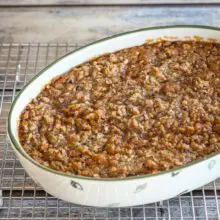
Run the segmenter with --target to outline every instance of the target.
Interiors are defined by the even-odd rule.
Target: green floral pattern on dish
[[[210,170],[214,168],[216,164],[216,161],[215,160],[211,160],[208,165],[208,169],[210,169]]]
[[[70,185],[77,189],[83,191],[83,187],[78,183],[75,181],[71,180],[70,184],[72,184]]]

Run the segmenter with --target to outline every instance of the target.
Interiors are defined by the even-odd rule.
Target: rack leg
[[[2,190],[0,190],[0,207],[4,206],[3,205],[3,201]]]

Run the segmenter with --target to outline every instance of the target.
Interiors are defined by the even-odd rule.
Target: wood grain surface
[[[83,44],[108,36],[118,33],[145,27],[164,25],[189,24],[207,25],[220,27],[220,6],[203,6],[183,6],[179,7],[173,6],[134,6],[130,7],[126,6],[115,6],[65,7],[30,7],[8,8],[0,7],[0,42],[71,42]]]

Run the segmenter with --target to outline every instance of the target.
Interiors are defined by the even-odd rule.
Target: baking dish
[[[116,207],[131,206],[154,202],[170,198],[189,191],[201,186],[219,177],[220,175],[220,155],[218,152],[209,156],[202,160],[195,161],[182,167],[157,174],[123,178],[92,178],[66,174],[44,167],[33,160],[23,149],[19,143],[17,131],[17,125],[20,113],[31,100],[38,95],[44,85],[48,83],[54,77],[66,72],[71,68],[88,60],[96,56],[126,48],[142,44],[146,41],[156,41],[160,39],[178,40],[199,39],[220,41],[220,29],[216,28],[197,26],[172,26],[170,27],[165,27],[147,28],[121,34],[101,40],[71,52],[57,60],[44,69],[27,84],[16,97],[10,109],[8,121],[8,134],[16,154],[27,173],[50,194],[64,200],[74,203],[84,205],[108,207]]]

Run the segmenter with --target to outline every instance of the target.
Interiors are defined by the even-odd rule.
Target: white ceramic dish
[[[220,29],[216,28],[196,26],[175,26],[171,27],[164,27],[148,28],[121,34],[101,40],[76,50],[57,60],[44,69],[26,85],[15,99],[10,110],[8,122],[8,133],[14,149],[21,163],[29,175],[37,182],[50,194],[64,200],[74,203],[85,205],[108,207],[115,207],[130,206],[154,202],[170,198],[194,189],[214,180],[220,176],[220,154],[218,153],[211,155],[205,159],[194,162],[179,168],[153,175],[146,175],[121,179],[117,178],[101,179],[69,175],[47,168],[35,162],[32,158],[28,156],[19,143],[17,131],[17,126],[19,115],[24,108],[32,99],[38,95],[44,85],[50,81],[54,77],[69,70],[71,68],[93,57],[125,48],[143,44],[147,40],[160,38],[166,36],[170,36],[182,40],[186,40],[186,36],[192,38],[196,35],[201,37],[205,40],[212,38],[220,42]]]

